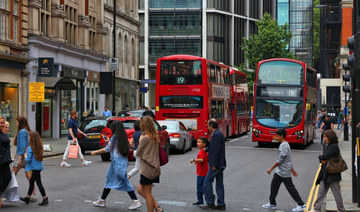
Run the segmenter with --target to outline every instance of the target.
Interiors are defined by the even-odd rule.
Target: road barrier
[[[319,174],[320,173],[322,164],[320,164],[318,169],[315,175],[315,176],[312,187],[311,187],[309,195],[307,201],[306,206],[306,210],[305,208],[304,212],[309,212],[309,210],[313,209],[314,205],[318,195],[319,189],[319,185],[316,185],[316,182],[318,178]]]

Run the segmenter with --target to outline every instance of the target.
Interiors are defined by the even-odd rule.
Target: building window
[[[16,17],[18,14],[18,5],[19,5],[17,0],[15,0],[14,3],[13,13]]]
[[[0,0],[0,8],[2,9],[9,10],[9,0]]]
[[[69,6],[70,5],[65,5],[65,18],[64,37],[66,42],[71,44],[75,45],[77,41],[78,20],[77,15],[77,11],[76,9]]]
[[[4,15],[0,15],[0,38],[1,40],[5,40],[6,36],[5,38],[6,33],[7,25],[6,27],[7,23],[6,25],[7,16]]]
[[[14,36],[14,41],[17,41],[18,39],[18,33],[19,35],[18,30],[18,19],[16,16],[14,19],[14,25],[13,23],[14,29],[13,28]]]

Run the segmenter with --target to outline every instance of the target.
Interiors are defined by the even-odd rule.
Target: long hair
[[[0,115],[0,122],[2,119],[5,123],[5,119]],[[4,127],[0,127],[0,133],[2,133],[2,128]]]
[[[20,130],[25,129],[29,132],[30,132],[30,128],[27,120],[25,117],[19,116],[18,118],[17,116],[18,127],[17,133],[14,140],[14,144],[16,147],[17,143],[17,137]]]
[[[111,146],[111,152],[115,146],[116,143],[117,145],[117,147],[118,153],[125,157],[129,156],[128,155],[129,147],[128,141],[128,137],[126,133],[123,125],[121,121],[117,120],[114,120],[112,123],[110,128],[113,134],[113,138]]]
[[[153,140],[159,143],[160,141],[159,137],[155,128],[153,120],[150,116],[143,116],[145,117],[141,118],[140,124],[141,132],[146,135],[150,136]]]
[[[30,139],[29,143],[31,147],[33,153],[36,160],[41,161],[43,160],[43,145],[42,141],[38,132],[35,132],[31,131],[30,134]]]
[[[324,133],[324,135],[328,138],[329,142],[329,144],[337,144],[338,142],[338,138],[336,134],[333,130],[329,129],[330,130],[326,130]]]

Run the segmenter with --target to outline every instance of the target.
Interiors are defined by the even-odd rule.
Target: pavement
[[[340,139],[339,140],[339,145],[342,156],[346,162],[349,168],[344,172],[342,174],[342,180],[340,184],[342,191],[342,195],[344,202],[345,208],[347,212],[360,212],[360,208],[355,204],[352,201],[352,172],[351,159],[352,161],[351,154],[352,154],[351,147],[351,133],[349,136],[349,141],[344,141],[343,139],[343,135],[342,131],[337,131]],[[332,192],[328,192],[326,206],[326,211],[330,212],[337,211],[336,203],[332,194]]]

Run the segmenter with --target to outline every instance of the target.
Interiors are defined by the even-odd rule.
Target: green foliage
[[[319,65],[320,53],[320,8],[316,8],[316,6],[320,5],[320,0],[314,0],[313,5],[313,57],[312,66],[315,68],[317,68],[318,63]]]
[[[272,18],[270,14],[264,14],[263,18],[257,23],[258,33],[250,36],[249,39],[243,38],[243,42],[242,49],[245,53],[245,56],[249,63],[249,68],[256,70],[257,63],[262,60],[272,58],[293,58],[293,55],[289,51],[287,47],[290,41],[291,37],[291,33],[288,29],[288,25],[279,26],[276,21]],[[252,93],[253,84],[255,79],[255,72],[253,73],[248,73],[248,78],[250,93]],[[244,67],[240,67],[241,70],[244,70]]]

